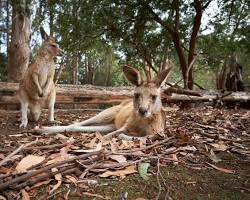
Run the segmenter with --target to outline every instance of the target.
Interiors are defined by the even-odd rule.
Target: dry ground
[[[66,175],[62,174],[62,182],[54,192],[50,193],[51,189],[59,182],[52,176],[41,180],[33,190],[32,185],[26,185],[23,190],[15,189],[16,185],[7,188],[2,191],[2,196],[11,199],[18,199],[27,195],[33,199],[125,199],[177,199],[250,199],[250,110],[231,110],[207,108],[196,108],[187,110],[171,110],[166,112],[167,120],[166,134],[175,136],[171,141],[140,151],[141,157],[134,154],[124,156],[127,162],[131,162],[135,167],[135,173],[115,176],[100,177],[104,172],[111,171],[124,170],[124,166],[114,167],[116,163],[105,157],[97,161],[113,167],[94,166],[92,162],[85,166],[85,170],[79,169]],[[65,133],[65,138],[61,135],[47,137],[34,135],[28,131],[38,125],[46,125],[47,112],[45,111],[38,123],[30,123],[26,131],[20,132],[18,120],[19,112],[0,110],[0,161],[16,149],[23,143],[29,142],[38,138],[41,142],[21,151],[0,168],[0,184],[15,178],[15,168],[22,158],[29,154],[43,156],[48,160],[53,160],[55,155],[62,156],[60,153],[75,155],[84,154],[80,150],[84,148],[95,149],[98,141],[102,143],[102,148],[109,152],[119,150],[124,152],[134,148],[144,149],[148,146],[164,140],[161,138],[154,141],[128,143],[116,140],[109,143],[103,142],[99,134],[85,135],[77,133],[71,134]],[[56,111],[56,118],[65,125],[77,120],[82,120],[96,113],[95,112],[77,111]],[[139,163],[151,163],[146,175],[143,179],[137,172]],[[40,146],[58,145],[58,148],[41,149]],[[78,178],[82,172],[86,173],[83,179]],[[46,165],[37,165],[35,169],[39,169]],[[66,140],[72,141],[64,145]]]

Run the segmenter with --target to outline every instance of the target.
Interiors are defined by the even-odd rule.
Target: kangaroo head
[[[63,52],[62,50],[56,42],[54,38],[48,35],[42,27],[41,26],[40,31],[41,35],[43,40],[44,40],[42,46],[42,50],[47,54],[51,55],[52,57],[59,56],[63,56]]]
[[[124,66],[123,71],[126,77],[130,82],[136,86],[134,90],[134,96],[133,98],[134,108],[137,114],[142,117],[149,117],[153,115],[155,113],[160,111],[162,106],[161,99],[161,94],[160,87],[162,83],[167,77],[171,69],[171,67],[168,68],[159,73],[153,80],[144,81],[138,70],[128,66]]]

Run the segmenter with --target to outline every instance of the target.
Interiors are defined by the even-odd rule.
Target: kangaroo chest
[[[129,118],[126,124],[126,129],[128,130],[128,134],[132,136],[136,136],[139,137],[143,136],[156,134],[159,133],[163,133],[165,128],[165,121],[161,113],[156,113],[158,114],[154,114],[152,117],[148,118],[140,118],[133,116]]]
[[[41,64],[39,68],[39,72],[38,73],[40,74],[39,79],[38,78],[40,84],[42,88],[44,88],[47,82],[49,76],[50,77],[53,73],[53,66],[49,63],[43,63],[45,64]]]

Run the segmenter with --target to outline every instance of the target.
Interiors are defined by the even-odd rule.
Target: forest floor
[[[8,111],[0,110],[0,199],[115,199],[123,200],[130,199],[179,199],[219,199],[250,199],[250,110],[238,109],[216,109],[209,107],[201,107],[185,110],[170,109],[166,111],[167,121],[166,134],[169,138],[162,136],[140,141],[121,141],[115,138],[110,141],[105,141],[99,133],[91,134],[67,133],[44,136],[38,135],[29,131],[38,126],[47,124],[47,111],[44,111],[38,123],[29,123],[27,130],[20,130],[18,119],[21,115],[16,111]],[[59,109],[55,114],[56,119],[68,125],[74,121],[81,121],[97,113],[95,112],[75,110],[64,111]],[[47,167],[62,162],[52,168]],[[31,174],[40,170],[41,173]],[[54,176],[56,170],[60,171]],[[4,159],[7,162],[1,163]],[[6,159],[12,152],[13,154]]]

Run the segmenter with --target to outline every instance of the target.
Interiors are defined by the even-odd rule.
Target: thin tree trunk
[[[73,58],[73,71],[72,82],[75,86],[76,85],[78,84],[78,78],[79,64],[79,57],[78,52],[75,52],[75,54]]]
[[[194,59],[194,55],[195,51],[196,43],[198,32],[200,28],[202,15],[202,6],[200,1],[198,0],[194,0],[194,6],[196,13],[194,20],[192,32],[191,37],[189,44],[188,62],[188,66],[190,67],[188,74],[188,89],[193,89],[194,82],[193,79],[193,68],[191,64],[192,63]]]
[[[174,44],[177,54],[179,58],[180,64],[181,69],[184,83],[184,88],[187,89],[188,87],[188,81],[187,72],[188,68],[187,63],[183,49],[181,45],[181,42],[180,37],[178,33],[179,32],[175,32],[171,33],[171,34]]]
[[[12,82],[19,82],[23,77],[25,72],[28,67],[29,62],[30,50],[29,44],[30,38],[30,27],[31,19],[30,21],[31,9],[31,0],[26,0],[20,1],[16,0],[12,0],[12,25],[11,40],[9,49],[8,66],[8,80]]]
[[[10,34],[9,28],[10,14],[9,1],[6,1],[6,14],[7,12],[6,21],[6,34],[7,32],[6,37],[7,43],[6,41],[7,51],[7,59],[8,57],[9,42],[9,32]]]

